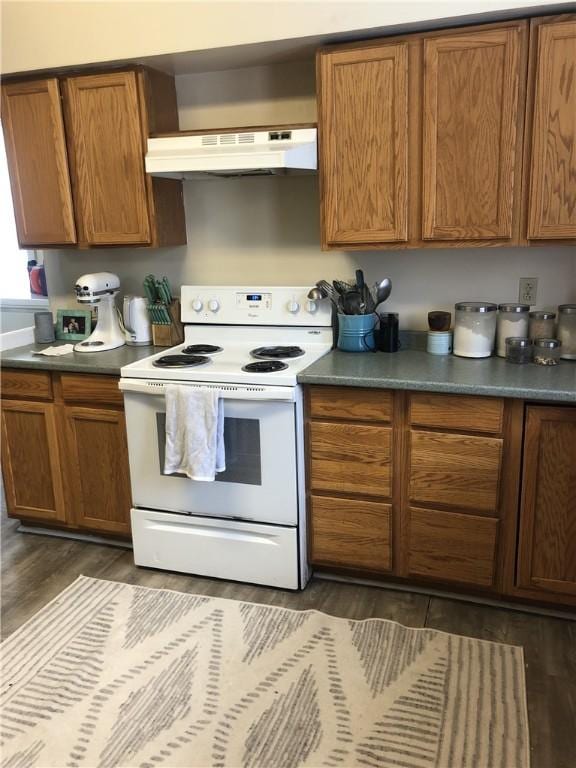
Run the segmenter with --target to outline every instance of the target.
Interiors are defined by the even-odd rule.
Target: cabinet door
[[[142,130],[136,76],[134,72],[117,73],[69,78],[65,82],[67,124],[71,151],[72,169],[81,237],[88,245],[146,244],[151,242],[147,189],[144,165],[145,142]]]
[[[495,577],[498,519],[426,509],[410,508],[408,511],[409,519],[408,574],[412,576],[489,588],[493,585]]]
[[[495,438],[411,430],[410,438],[410,459],[408,497],[412,503],[436,504],[445,505],[456,510],[471,510],[489,515],[497,513],[498,504],[503,441]]]
[[[58,82],[55,78],[2,85],[2,121],[18,238],[20,246],[63,245],[76,242],[76,234],[65,137]]]
[[[539,239],[576,238],[576,17],[570,22],[534,24],[533,34],[537,36],[535,51],[536,60],[534,101],[532,120],[532,151],[530,165],[530,189],[528,238]]]
[[[66,449],[62,470],[67,473],[67,480],[70,486],[72,507],[75,515],[75,524],[79,527],[108,533],[128,535],[130,531],[130,518],[131,496],[125,421],[123,411],[66,406],[64,411],[66,423]]]
[[[324,244],[383,243],[407,240],[407,195],[408,57],[407,42],[374,47],[319,54],[319,93],[320,164],[322,197],[322,235]]]
[[[516,240],[519,235],[519,201],[525,78],[525,46],[527,27],[525,21],[515,25],[432,37],[424,41],[424,101],[422,237],[426,240]]]
[[[49,403],[10,401],[4,400],[2,404],[2,467],[9,515],[27,520],[65,521],[66,515],[60,468],[60,452],[57,434],[54,405]]]
[[[343,423],[327,423],[314,421],[310,425],[310,485],[313,490],[352,493],[391,497],[391,452],[392,429],[384,427]]]
[[[519,528],[519,544],[517,578],[518,586],[576,597],[576,408],[531,406],[527,410],[523,466],[523,481]]]
[[[391,505],[379,502],[338,498],[314,495],[310,500],[310,516],[311,538],[310,553],[312,564],[334,566],[373,571],[390,571],[392,563],[391,538]]]

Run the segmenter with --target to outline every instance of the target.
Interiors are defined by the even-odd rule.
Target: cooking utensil
[[[318,301],[324,299],[328,297],[325,291],[321,290],[318,286],[314,286],[307,294],[307,298],[312,301]]]
[[[316,287],[325,293],[326,295],[338,309],[339,306],[340,296],[334,288],[328,281],[324,280],[320,280],[316,283]]]
[[[390,278],[383,278],[380,282],[375,284],[374,288],[376,296],[376,304],[380,304],[384,302],[389,296],[391,292],[392,287],[392,283]]]
[[[357,290],[351,290],[342,296],[342,304],[344,311],[344,313],[350,315],[365,314],[366,304],[361,293]]]
[[[348,291],[356,289],[354,285],[341,280],[334,280],[332,284],[335,289],[340,295],[344,295]]]

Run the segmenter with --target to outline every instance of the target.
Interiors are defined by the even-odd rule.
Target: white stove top
[[[297,374],[332,349],[332,328],[271,328],[253,327],[247,328],[212,326],[187,326],[185,330],[185,343],[168,349],[121,368],[121,378],[132,378],[192,382],[213,382],[286,386],[295,386]],[[282,360],[287,366],[284,370],[272,372],[249,372],[241,370],[244,366],[259,360],[250,354],[256,347],[279,346],[299,346],[305,353],[301,356]],[[205,344],[223,347],[222,351],[214,354],[201,355],[208,358],[208,363],[190,367],[156,367],[153,363],[164,356],[181,354],[184,348],[195,344]]]

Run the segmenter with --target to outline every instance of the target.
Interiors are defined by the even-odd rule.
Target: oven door
[[[278,399],[262,399],[268,393],[263,389],[226,385],[221,388],[224,397],[226,470],[216,475],[215,482],[194,481],[181,474],[164,474],[165,429],[166,417],[163,390],[164,383],[122,380],[121,384],[124,394],[133,503],[136,507],[200,515],[286,525],[296,525],[298,520],[297,457],[294,391],[290,388],[278,388]],[[271,398],[274,388],[266,388]]]

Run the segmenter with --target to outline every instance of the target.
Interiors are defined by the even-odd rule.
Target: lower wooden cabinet
[[[576,605],[576,408],[564,407],[529,406],[527,410],[523,464],[523,481],[520,514],[519,547],[517,569],[517,587],[541,594],[544,600],[547,595],[570,597]]]
[[[310,560],[316,568],[359,572],[403,582],[569,606],[576,605],[576,407],[531,404],[511,399],[324,386],[307,388],[307,433],[308,437]]]
[[[124,411],[75,407],[65,407],[66,429],[66,449],[63,455],[64,472],[69,473],[73,522],[81,528],[127,535],[130,531],[129,514],[131,503],[130,479],[127,464],[127,444]]]
[[[2,371],[3,398],[8,391],[14,399],[2,399],[2,468],[9,516],[31,523],[45,522],[56,526],[118,536],[129,536],[131,499],[127,443],[123,405],[117,377],[22,371],[13,369]]]
[[[310,479],[311,489],[389,497],[391,484],[391,428],[361,424],[319,422],[314,423],[309,442],[311,475]]]
[[[436,505],[442,504],[457,510],[461,508],[496,513],[498,503],[503,440],[491,437],[415,430],[411,430],[410,441],[409,499],[413,502],[423,502]]]
[[[61,459],[55,405],[51,403],[2,400],[2,469],[9,512],[12,516],[50,522],[66,520],[66,513],[61,472]]]
[[[312,562],[318,564],[353,567],[363,570],[387,572],[391,569],[392,560],[391,545],[391,508],[389,504],[374,501],[343,499],[335,497],[313,495],[310,500],[311,511],[310,552]]]
[[[492,587],[494,583],[496,564],[496,546],[498,519],[436,510],[410,508],[408,527],[408,575],[412,576],[480,587]]]

